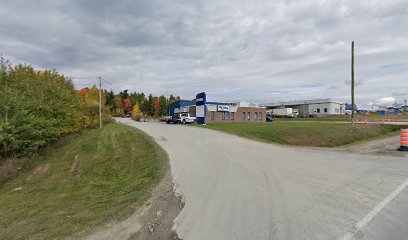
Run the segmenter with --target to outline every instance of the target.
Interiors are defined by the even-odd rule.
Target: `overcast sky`
[[[351,40],[356,41],[356,98],[359,106],[394,99],[401,100],[408,96],[408,0],[343,0],[324,1],[310,0],[299,1],[287,0],[258,1],[254,0],[146,0],[110,1],[104,0],[12,1],[0,0],[0,52],[14,63],[24,62],[40,68],[53,68],[71,77],[101,76],[114,84],[117,88],[148,93],[168,95],[172,93],[187,99],[193,98],[197,92],[206,91],[209,100],[230,101],[244,100],[262,103],[289,100],[324,98],[331,97],[349,102],[350,83],[350,50]],[[73,79],[80,86],[93,80]]]

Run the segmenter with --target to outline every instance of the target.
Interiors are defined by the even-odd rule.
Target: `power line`
[[[114,90],[119,92],[123,92],[123,89],[119,88],[109,81],[101,77],[71,77],[71,80],[96,80],[96,81],[92,83],[76,83],[73,81],[74,84],[78,86],[88,86],[97,85],[97,82],[99,79],[111,86],[109,87],[105,85],[107,84],[105,84],[104,88],[106,88],[112,91],[114,91]]]
[[[110,82],[103,78],[101,78],[103,81],[110,85],[114,88],[120,92],[124,92],[123,91],[122,89],[117,87]]]
[[[73,83],[76,85],[84,86],[88,86],[91,84],[83,83]]]
[[[96,79],[99,77],[71,77],[71,79]]]

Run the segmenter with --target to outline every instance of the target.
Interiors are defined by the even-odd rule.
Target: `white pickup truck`
[[[196,121],[196,117],[193,116],[188,113],[181,113],[179,119],[180,119],[180,123],[185,123],[183,124],[190,123],[194,123]]]
[[[164,117],[164,122],[165,120],[168,124],[171,123],[175,123],[173,124],[182,123],[184,124],[189,123],[193,123],[196,121],[196,117],[193,116],[188,113],[177,113],[172,116],[168,116]]]

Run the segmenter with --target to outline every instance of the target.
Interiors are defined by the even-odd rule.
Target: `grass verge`
[[[18,177],[0,186],[0,239],[51,239],[67,237],[107,221],[124,219],[132,213],[147,200],[154,185],[158,183],[165,172],[167,164],[167,155],[151,138],[139,130],[131,127],[119,124],[110,124],[101,129],[88,130],[78,136],[73,137],[59,146],[51,147],[24,167]]]
[[[326,122],[278,121],[270,123],[210,123],[202,127],[218,130],[251,139],[265,142],[301,146],[328,147],[332,147],[344,145],[377,137],[396,131],[398,128],[394,126],[372,125],[358,125],[353,129],[350,124]]]
[[[367,120],[369,122],[379,122],[384,121],[407,122],[408,120],[408,114],[402,113],[397,116],[395,116],[391,113],[387,113],[387,115],[383,117],[380,113],[376,113],[364,114],[357,113],[355,117],[357,122],[358,121],[363,122]],[[351,122],[351,115],[331,115],[329,116],[313,118],[276,118],[273,120],[278,121],[322,121],[347,122]]]

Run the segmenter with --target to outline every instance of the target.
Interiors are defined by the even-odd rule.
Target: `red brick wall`
[[[228,112],[225,112],[225,120],[222,120],[222,116],[223,112],[220,112],[214,111],[214,120],[212,120],[212,112],[207,109],[206,114],[206,121],[207,123],[214,122],[266,122],[266,110],[265,108],[245,107],[240,107],[236,110],[238,111],[234,113],[234,120],[231,119],[232,116],[232,112],[229,112],[230,116],[229,120],[227,120],[227,116]],[[190,114],[194,114],[195,108],[196,107],[191,107],[190,110]],[[255,114],[256,112],[258,116],[258,120],[255,120]],[[245,119],[244,121],[242,115],[244,111],[245,113]],[[250,120],[248,120],[248,111],[250,114]],[[261,112],[262,114],[262,120],[260,120]]]

